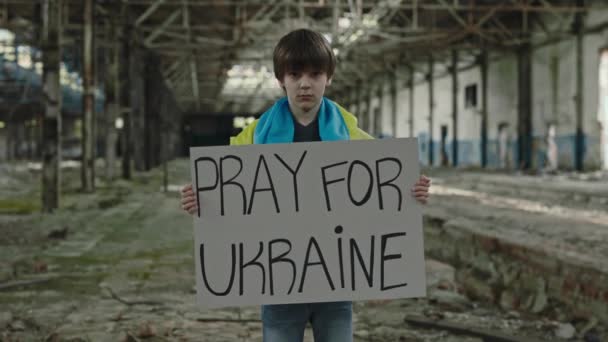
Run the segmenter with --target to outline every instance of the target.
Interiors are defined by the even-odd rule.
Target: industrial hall
[[[248,341],[357,342],[608,341],[608,0],[0,0],[0,341]]]

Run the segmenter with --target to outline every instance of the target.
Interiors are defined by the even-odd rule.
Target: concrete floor
[[[162,193],[160,170],[137,174],[131,182],[117,180],[110,186],[99,180],[96,194],[82,194],[78,192],[79,170],[68,164],[64,170],[62,209],[53,215],[38,215],[39,175],[35,168],[25,163],[0,164],[0,340],[135,341],[146,338],[153,341],[259,341],[261,337],[258,307],[202,310],[195,306],[192,222],[179,208],[177,189],[189,179],[188,160],[178,160],[170,164],[170,192]],[[404,324],[404,318],[411,315],[445,319],[463,326],[482,328],[505,334],[551,341],[572,337],[577,340],[602,341],[607,338],[608,296],[608,244],[608,184],[604,174],[566,175],[538,177],[437,169],[427,171],[433,178],[433,199],[425,209],[425,241],[429,290],[427,298],[387,301],[357,302],[355,306],[355,341],[482,341],[475,337],[453,334],[443,329],[428,330]],[[41,283],[2,289],[2,284],[34,280]],[[311,341],[311,332],[307,329],[305,341]]]

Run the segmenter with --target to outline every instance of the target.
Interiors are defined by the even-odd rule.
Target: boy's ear
[[[327,82],[327,86],[330,86],[332,82],[332,77],[331,77],[329,78],[328,78]]]
[[[278,84],[280,88],[284,89],[284,82],[279,79],[276,79],[277,83]]]

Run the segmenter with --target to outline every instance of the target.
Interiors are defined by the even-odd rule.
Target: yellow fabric
[[[249,125],[244,128],[237,136],[233,137],[230,138],[230,145],[245,145],[252,144],[253,142],[253,138],[255,130],[256,125],[257,126],[258,121],[257,119]]]
[[[336,103],[344,120],[350,135],[350,140],[360,140],[373,139],[373,137],[358,127],[357,118],[352,114],[342,107]],[[236,136],[230,138],[230,145],[245,145],[252,144],[255,130],[259,120],[255,120],[255,121],[246,127]]]

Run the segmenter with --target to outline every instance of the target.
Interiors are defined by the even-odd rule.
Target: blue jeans
[[[303,341],[304,331],[307,323],[310,322],[312,327],[315,342],[352,342],[353,338],[352,321],[352,302],[327,302],[323,303],[284,304],[274,305],[264,305],[261,312],[263,327],[263,342],[299,342]]]

